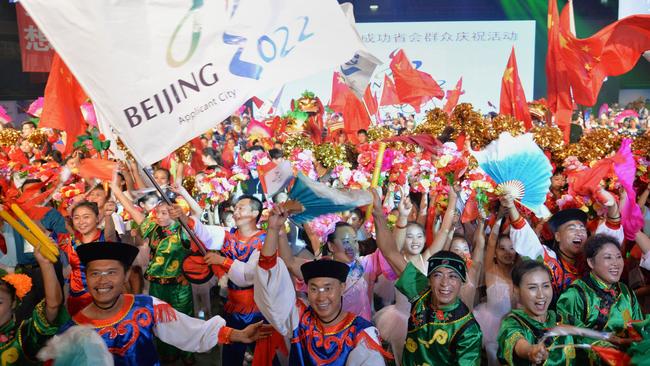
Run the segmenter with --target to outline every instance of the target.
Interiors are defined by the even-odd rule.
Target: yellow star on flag
[[[346,83],[345,82],[345,80],[341,74],[337,74],[337,81],[342,84]]]
[[[503,75],[503,80],[504,80],[509,83],[513,83],[512,76],[514,70],[513,67],[508,67],[505,71]]]
[[[561,48],[567,48],[567,44],[568,42],[566,38],[564,38],[560,33],[559,38]]]
[[[581,49],[583,52],[587,52],[587,54],[590,50],[590,48],[589,47],[585,45],[586,46],[581,47]]]
[[[591,71],[592,67],[589,63],[585,63],[584,67],[587,71]]]

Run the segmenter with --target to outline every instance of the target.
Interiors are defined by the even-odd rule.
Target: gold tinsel
[[[188,176],[183,178],[182,184],[188,193],[194,197],[199,194],[198,188],[196,184],[196,180],[195,176]]]
[[[496,139],[503,132],[509,132],[513,136],[517,136],[522,134],[525,132],[525,128],[523,122],[517,120],[512,116],[499,114],[492,121],[492,127],[493,133]]]
[[[393,136],[393,132],[390,128],[386,127],[373,126],[368,129],[368,141],[371,142],[385,139]]]
[[[44,129],[39,128],[32,131],[32,132],[27,138],[28,142],[34,147],[38,147],[37,148],[42,146],[48,141],[48,137]]]
[[[124,153],[125,157],[129,160],[134,161],[135,159],[128,148],[127,148],[123,142],[119,137],[117,140],[117,145],[118,149]]]
[[[613,132],[607,129],[598,128],[591,131],[583,136],[578,143],[576,148],[575,155],[581,162],[589,162],[599,160],[605,157],[609,154],[616,151],[620,147],[621,137],[617,135]]]
[[[193,145],[189,142],[179,147],[175,152],[178,159],[179,163],[183,163],[188,164],[190,163],[192,159],[192,155],[194,151]]]
[[[643,135],[639,136],[635,138],[632,144],[632,149],[637,152],[638,155],[647,157],[650,156],[650,132],[647,132]]]
[[[314,152],[314,156],[325,168],[330,169],[342,164],[342,163],[346,161],[347,155],[345,147],[340,145],[334,145],[330,143],[326,143],[316,146]]]
[[[314,144],[311,138],[302,133],[295,133],[290,135],[289,135],[283,144],[283,149],[286,153],[290,154],[294,149],[298,148],[302,150],[314,150]]]
[[[480,149],[486,146],[489,142],[495,138],[493,133],[483,119],[480,113],[474,110],[472,104],[468,103],[460,103],[455,107],[451,117],[451,124],[455,131],[452,137],[456,138],[459,134],[464,133],[471,143],[473,149]]]
[[[414,133],[417,134],[429,134],[438,137],[442,132],[449,124],[449,115],[440,108],[436,108],[427,112],[425,122],[415,128]]]
[[[559,128],[552,126],[544,126],[540,127],[534,127],[531,131],[533,135],[534,140],[539,147],[543,150],[549,151],[554,154],[560,151],[564,146],[563,133]]]
[[[8,147],[15,146],[21,138],[21,132],[15,129],[11,128],[5,128],[0,131],[0,147]]]

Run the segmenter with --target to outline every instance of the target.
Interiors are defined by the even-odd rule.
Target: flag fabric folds
[[[532,129],[532,122],[525,95],[519,76],[514,47],[513,47],[505,70],[502,78],[500,102],[500,114],[513,116],[516,120],[523,121],[526,130]]]

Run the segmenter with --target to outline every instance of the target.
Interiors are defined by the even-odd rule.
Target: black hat
[[[89,262],[96,260],[101,260],[106,259],[119,261],[129,268],[139,252],[138,248],[132,245],[119,242],[93,242],[87,244],[79,245],[76,249],[76,251],[82,264],[87,266]]]
[[[312,278],[324,277],[337,279],[341,282],[345,283],[349,272],[349,266],[343,263],[334,260],[324,259],[316,260],[304,263],[301,267],[301,270],[303,277],[305,284]]]
[[[434,255],[428,260],[428,276],[430,276],[437,268],[441,267],[445,267],[454,270],[461,278],[464,283],[466,280],[466,274],[467,270],[465,261],[460,256],[455,253],[448,251],[443,250],[438,252]]]
[[[584,211],[574,208],[562,210],[553,215],[548,222],[553,232],[557,232],[560,226],[570,221],[577,220],[581,221],[585,225],[587,221],[587,215]]]

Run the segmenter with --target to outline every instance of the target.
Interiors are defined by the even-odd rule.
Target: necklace
[[[113,302],[112,304],[106,307],[103,307],[99,305],[93,300],[93,304],[98,308],[105,311],[108,310],[112,309],[116,304],[119,301],[120,297],[119,295]]]

